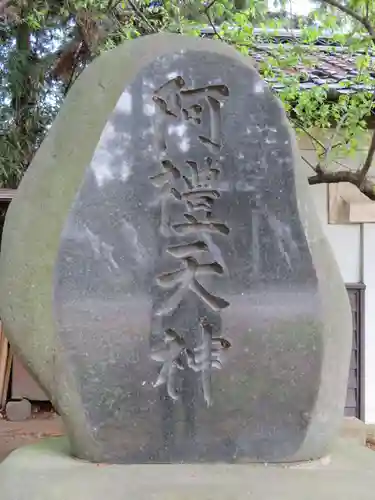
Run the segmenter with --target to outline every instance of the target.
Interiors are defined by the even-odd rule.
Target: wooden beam
[[[8,350],[8,356],[5,373],[4,378],[0,404],[0,408],[5,409],[7,403],[9,387],[10,383],[11,370],[12,370],[13,355],[9,347]]]
[[[0,396],[2,400],[2,395],[5,389],[5,384],[6,380],[8,359],[9,351],[9,346],[8,341],[5,337],[1,321],[0,324]]]

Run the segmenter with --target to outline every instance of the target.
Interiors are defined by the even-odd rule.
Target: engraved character
[[[184,266],[176,270],[159,275],[156,279],[160,287],[167,289],[171,289],[175,288],[174,292],[160,308],[156,311],[156,315],[161,316],[168,315],[177,308],[188,290],[192,291],[209,307],[214,311],[217,312],[229,306],[229,302],[219,297],[214,295],[204,288],[198,280],[200,277],[210,275],[222,275],[224,271],[222,266],[216,262],[205,264],[199,264],[195,258],[189,256],[181,259]]]
[[[211,157],[207,157],[205,160],[205,165],[203,169],[199,170],[198,165],[195,161],[186,161],[186,164],[190,167],[191,175],[188,177],[184,175],[182,177],[186,186],[186,190],[181,193],[181,199],[187,202],[188,209],[200,209],[211,212],[214,201],[220,197],[220,193],[218,190],[213,188],[213,184],[218,180],[220,174],[220,170],[217,166],[213,166],[213,161]]]
[[[203,395],[208,407],[212,405],[211,382],[211,375],[212,369],[221,369],[222,367],[221,354],[223,350],[229,349],[231,345],[229,341],[222,337],[214,337],[213,335],[212,326],[208,323],[207,318],[202,318],[200,324],[202,341],[199,346],[195,348],[192,355],[188,353],[188,366],[196,372],[200,372],[202,385]]]
[[[172,329],[167,329],[164,334],[164,347],[151,353],[150,357],[155,361],[161,362],[162,366],[157,380],[153,385],[155,388],[166,384],[168,394],[173,400],[177,400],[179,397],[176,391],[176,375],[178,370],[183,370],[184,366],[182,360],[183,353],[185,352],[186,347],[183,339]]]
[[[207,85],[206,87],[191,89],[186,89],[184,80],[180,75],[167,82],[154,92],[153,99],[155,103],[165,115],[192,122],[195,125],[201,125],[203,115],[204,107],[208,108],[209,122],[209,132],[208,136],[202,135],[198,136],[200,141],[208,148],[211,153],[217,154],[220,150],[222,146],[221,139],[222,134],[221,119],[221,106],[229,96],[229,90],[227,86],[222,84],[212,85]]]
[[[162,235],[166,236],[170,236],[170,230],[169,219],[166,208],[171,194],[176,200],[181,200],[181,195],[173,184],[181,178],[181,172],[170,160],[166,159],[161,161],[162,171],[155,175],[149,177],[149,178],[153,185],[161,190],[160,195],[161,215],[160,230]]]

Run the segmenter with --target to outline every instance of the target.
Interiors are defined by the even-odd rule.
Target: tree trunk
[[[19,72],[19,84],[13,87],[13,106],[16,126],[19,132],[21,140],[25,139],[27,135],[27,120],[29,112],[29,98],[31,91],[31,79],[29,74],[31,54],[30,49],[30,30],[28,25],[24,21],[16,27],[16,48],[20,63]]]

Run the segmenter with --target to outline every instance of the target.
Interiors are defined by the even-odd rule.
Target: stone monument
[[[318,459],[328,453],[341,425],[346,392],[352,333],[348,298],[336,264],[315,215],[293,135],[282,107],[252,67],[251,61],[223,43],[171,35],[156,35],[129,42],[95,60],[76,82],[22,182],[6,220],[1,257],[1,316],[11,343],[53,401],[65,424],[73,457],[110,464],[295,462]]]

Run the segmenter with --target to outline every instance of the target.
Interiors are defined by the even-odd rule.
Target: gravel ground
[[[21,446],[31,444],[42,438],[50,436],[58,436],[63,434],[63,427],[60,418],[53,413],[37,413],[32,419],[22,422],[10,422],[0,417],[0,462],[13,450]]]

